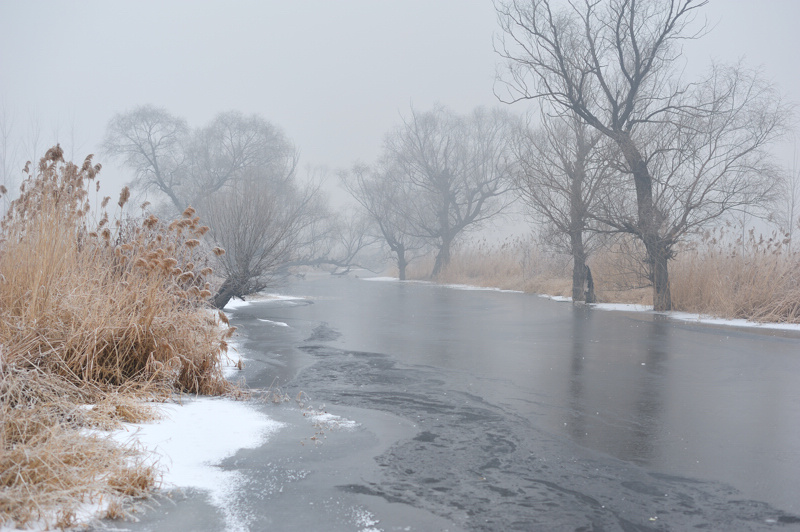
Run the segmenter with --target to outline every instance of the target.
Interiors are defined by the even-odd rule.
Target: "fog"
[[[498,31],[493,4],[485,0],[322,1],[278,2],[274,0],[245,2],[180,1],[168,2],[16,2],[0,1],[0,112],[10,137],[10,173],[14,176],[27,159],[60,141],[69,156],[77,159],[97,150],[108,120],[115,114],[145,103],[163,107],[198,128],[225,109],[259,114],[282,128],[301,150],[301,166],[342,168],[358,160],[370,162],[379,154],[383,135],[412,107],[425,111],[438,102],[462,114],[478,106],[501,106],[493,91],[498,56],[493,51],[493,37]],[[754,3],[744,0],[714,0],[702,10],[713,30],[701,40],[686,44],[686,75],[698,74],[713,60],[729,62],[742,58],[751,66],[760,66],[791,101],[800,101],[800,76],[796,56],[800,41],[794,22],[800,17],[800,4],[791,0]],[[101,177],[118,187],[131,177],[101,155],[105,169]],[[792,149],[780,148],[780,157],[788,164]],[[522,102],[512,107],[521,114],[532,106]]]

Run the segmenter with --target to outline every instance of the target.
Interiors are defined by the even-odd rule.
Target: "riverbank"
[[[751,233],[732,242],[730,235],[724,231],[711,231],[698,242],[677,251],[675,259],[670,262],[670,284],[674,311],[707,318],[764,323],[800,323],[800,255],[776,234],[766,237]],[[571,297],[572,289],[571,258],[567,255],[543,251],[534,241],[519,238],[492,245],[484,241],[453,250],[450,264],[442,270],[436,281],[443,284],[458,284],[516,290],[559,298]],[[598,302],[607,304],[652,305],[652,291],[647,280],[644,267],[634,246],[619,244],[594,252],[588,263],[591,268]],[[408,278],[414,280],[428,280],[433,266],[433,256],[428,256],[414,262],[407,270]]]

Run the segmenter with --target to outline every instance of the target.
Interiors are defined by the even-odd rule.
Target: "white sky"
[[[187,119],[192,126],[202,126],[219,112],[232,109],[259,114],[281,127],[301,150],[301,165],[346,167],[356,160],[371,162],[378,154],[383,136],[411,106],[425,110],[438,102],[464,113],[479,105],[499,105],[492,92],[497,57],[493,51],[492,36],[498,30],[491,0],[409,0],[107,1],[28,1],[0,0],[0,114],[12,119],[12,134],[29,145],[38,123],[41,150],[58,140],[75,159],[95,150],[111,115],[142,104],[153,103]],[[749,65],[760,66],[791,100],[800,103],[800,37],[795,26],[800,17],[800,2],[793,0],[713,0],[703,11],[716,29],[686,50],[689,71],[705,67],[711,58],[730,62],[744,56]],[[106,167],[100,178],[123,181],[117,168],[100,158]],[[29,150],[18,149],[23,164]],[[515,106],[522,113],[526,104]]]

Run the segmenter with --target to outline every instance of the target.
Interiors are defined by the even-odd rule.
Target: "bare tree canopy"
[[[220,114],[207,126],[195,132],[188,150],[190,165],[186,194],[191,200],[212,194],[239,181],[247,179],[268,179],[273,190],[279,190],[293,178],[298,161],[297,150],[278,128],[258,115],[247,116],[237,111],[228,111]]]
[[[412,227],[410,234],[431,241],[438,251],[432,275],[436,276],[449,262],[451,244],[465,230],[478,228],[485,221],[503,211],[512,199],[506,193],[512,186],[513,161],[511,147],[516,124],[510,115],[500,110],[487,110],[479,108],[468,116],[459,116],[442,107],[437,107],[430,112],[420,113],[413,110],[403,124],[387,135],[384,147],[385,162],[397,170],[394,178],[403,180],[413,192],[413,203],[407,206],[405,214]]]
[[[696,11],[707,2],[694,0],[620,0],[573,2],[559,6],[548,0],[511,0],[495,2],[501,29],[497,50],[507,61],[496,91],[505,102],[542,98],[566,112],[573,112],[616,145],[616,167],[625,175],[620,194],[607,198],[603,221],[616,230],[631,233],[641,240],[646,250],[656,310],[671,309],[668,268],[677,241],[687,233],[727,211],[765,198],[773,182],[765,147],[784,131],[789,111],[773,87],[740,65],[732,67],[713,66],[707,79],[688,84],[680,79],[681,41],[700,37],[706,28],[692,29]]]
[[[144,105],[124,114],[118,114],[109,122],[103,144],[103,150],[109,155],[120,158],[136,174],[131,185],[144,191],[155,190],[166,195],[178,212],[182,212],[187,205],[180,192],[188,165],[186,158],[186,147],[189,140],[189,128],[184,120],[172,115],[164,109],[148,105]]]

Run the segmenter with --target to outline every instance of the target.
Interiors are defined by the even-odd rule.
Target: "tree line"
[[[178,213],[192,204],[210,225],[210,240],[228,250],[220,265],[224,281],[215,302],[219,305],[267,286],[275,275],[293,265],[306,264],[348,268],[363,249],[379,242],[405,280],[407,264],[424,254],[434,252],[433,278],[449,263],[452,245],[521,198],[554,245],[571,255],[573,263],[573,301],[593,300],[587,260],[599,240],[627,234],[640,244],[656,310],[670,310],[669,265],[679,244],[725,214],[768,204],[787,182],[767,149],[789,129],[791,108],[759,73],[742,65],[712,65],[701,79],[683,79],[682,42],[701,37],[707,29],[695,17],[705,2],[694,0],[611,0],[562,3],[548,0],[496,0],[495,5],[500,31],[494,43],[502,62],[494,89],[500,101],[510,104],[529,101],[536,104],[524,118],[501,109],[477,109],[462,116],[440,105],[426,111],[413,109],[385,135],[379,158],[368,164],[359,162],[338,173],[342,184],[359,205],[359,212],[344,219],[331,213],[317,183],[301,185],[297,178],[298,151],[281,130],[262,118],[228,111],[196,131],[164,110],[147,105],[116,116],[109,124],[104,144],[105,152],[121,158],[134,172],[134,187],[157,192]]]

